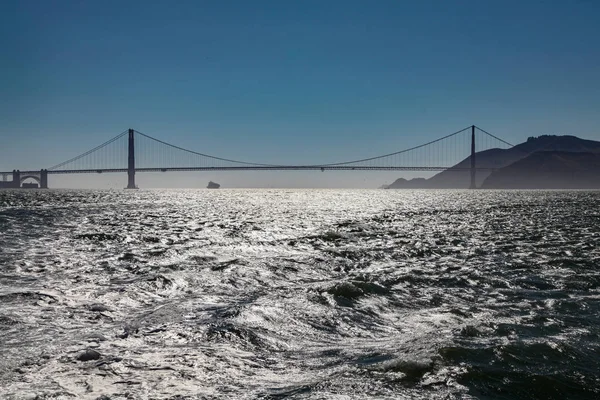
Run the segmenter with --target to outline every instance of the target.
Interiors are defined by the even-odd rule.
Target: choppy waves
[[[0,191],[0,390],[5,398],[245,398],[249,399],[436,398],[599,398],[600,394],[600,192],[445,191],[223,190],[215,191]]]

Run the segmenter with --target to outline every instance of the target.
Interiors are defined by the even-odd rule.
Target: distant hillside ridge
[[[490,149],[476,153],[476,167],[481,168],[500,169],[510,165],[519,160],[523,159],[536,152],[549,151],[600,153],[600,142],[583,139],[570,135],[543,135],[538,137],[529,137],[527,141],[514,146],[508,149]],[[463,170],[445,170],[428,179],[419,178],[408,180],[401,178],[386,187],[392,189],[415,188],[470,188],[470,156],[450,168],[459,168]],[[492,170],[478,170],[476,174],[476,187],[481,187],[490,174]]]
[[[549,151],[536,152],[489,175],[480,188],[489,189],[593,189],[600,188],[600,153],[584,152]]]

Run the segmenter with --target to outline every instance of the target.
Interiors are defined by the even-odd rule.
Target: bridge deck
[[[135,172],[155,172],[184,171],[282,171],[289,171],[294,170],[298,171],[307,170],[314,170],[329,171],[342,170],[347,171],[351,170],[374,171],[442,171],[446,170],[457,171],[469,171],[470,167],[410,167],[370,166],[328,166],[311,165],[307,166],[255,166],[233,167],[183,167],[161,168],[136,168]],[[110,173],[123,173],[129,170],[126,168],[117,168],[113,169],[82,169],[48,170],[48,174]],[[39,174],[40,170],[34,170],[30,171],[20,171],[21,175],[28,174]],[[477,167],[476,170],[484,171],[492,171],[496,168],[481,168]],[[0,174],[12,175],[12,171],[0,172]]]

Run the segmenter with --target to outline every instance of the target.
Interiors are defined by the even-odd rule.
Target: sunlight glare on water
[[[600,227],[599,192],[323,190],[6,191],[0,191],[0,390],[5,398],[168,398],[179,394],[180,398],[422,398],[597,398],[600,394],[600,275],[598,271]]]

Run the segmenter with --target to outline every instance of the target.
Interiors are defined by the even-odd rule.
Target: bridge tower
[[[128,157],[128,182],[127,189],[137,189],[135,182],[135,145],[134,140],[135,132],[133,129],[129,129]]]
[[[471,130],[471,150],[470,163],[470,189],[476,189],[476,171],[475,167],[476,163],[475,146],[475,125],[472,125]]]

